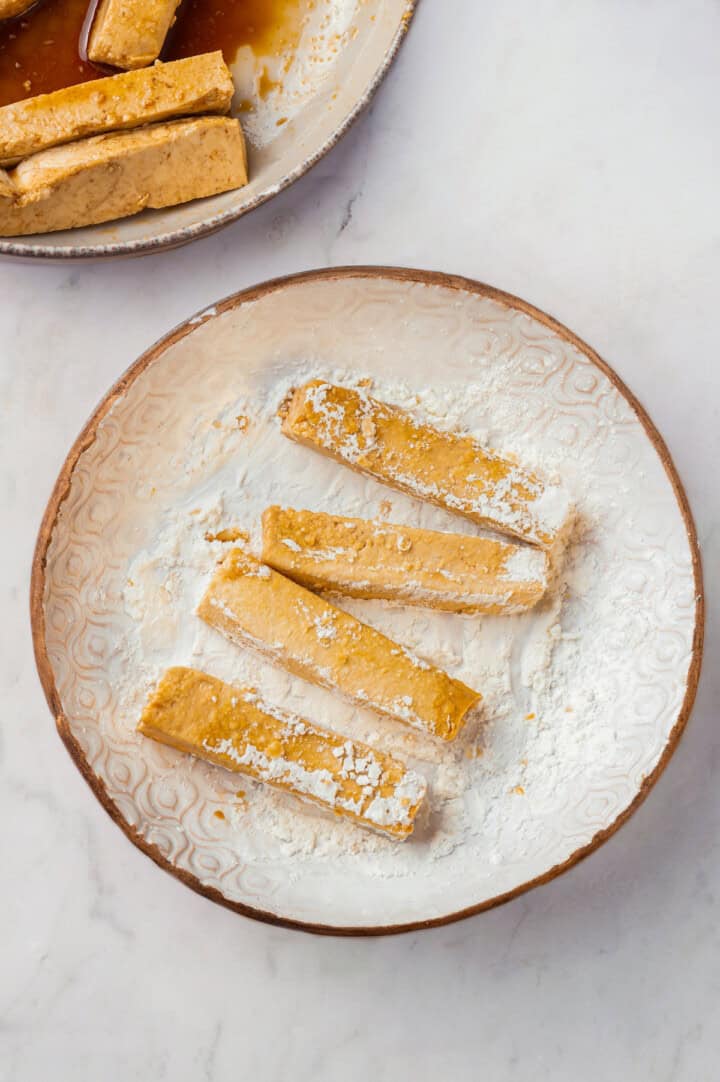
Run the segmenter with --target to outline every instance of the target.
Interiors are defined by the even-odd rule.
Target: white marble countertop
[[[85,266],[0,265],[1,482],[5,519],[0,570],[0,661],[3,695],[0,759],[1,885],[0,1080],[266,1080],[452,1079],[694,1082],[717,1076],[720,863],[718,610],[720,411],[717,314],[720,285],[720,64],[720,9],[714,0],[645,4],[519,0],[515,5],[424,0],[401,56],[370,110],[314,172],[248,219],[190,248],[140,261]],[[149,344],[194,310],[255,281],[301,269],[343,263],[391,263],[461,272],[521,295],[569,325],[606,357],[645,405],[666,439],[685,482],[704,549],[709,616],[704,679],[687,733],[663,778],[642,808],[612,841],[567,876],[498,910],[444,929],[383,940],[324,939],[263,926],[218,908],[165,875],[126,841],[81,780],[54,731],[35,673],[27,615],[29,569],[35,534],[56,473],[78,429],[111,382]]]

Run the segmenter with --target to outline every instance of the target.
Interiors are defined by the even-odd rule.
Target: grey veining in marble
[[[720,1011],[720,859],[718,572],[720,556],[720,377],[717,300],[720,287],[720,8],[714,0],[644,3],[544,0],[501,4],[424,0],[401,56],[370,109],[335,150],[291,190],[218,236],[145,261],[83,266],[0,265],[0,486],[3,508],[0,572],[0,675],[3,711],[0,729],[0,1081],[128,1080],[307,1082],[415,1079],[584,1082],[705,1082],[716,1077]],[[668,443],[688,490],[703,544],[709,611],[705,674],[689,729],[667,771],[644,806],[609,844],[567,876],[499,910],[445,929],[388,940],[326,940],[257,925],[212,905],[164,875],[126,841],[87,790],[55,734],[34,670],[27,614],[27,588],[33,542],[47,496],[69,445],[100,396],[137,354],[191,312],[258,280],[314,266],[364,262],[416,265],[468,274],[521,295],[566,322],[614,366],[647,407]]]

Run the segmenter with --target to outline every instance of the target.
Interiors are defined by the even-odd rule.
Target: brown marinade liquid
[[[79,44],[89,0],[41,0],[38,4],[23,16],[0,23],[0,106],[107,75],[79,56]],[[183,0],[161,58],[169,60],[221,49],[227,62],[231,63],[240,47],[248,45],[261,54],[285,51],[297,42],[303,15],[315,0]]]
[[[101,73],[79,57],[78,44],[89,0],[44,0],[24,16],[0,23],[0,106],[98,77]]]

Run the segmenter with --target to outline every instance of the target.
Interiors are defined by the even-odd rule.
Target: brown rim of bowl
[[[419,0],[406,0],[406,6],[390,46],[366,89],[337,129],[313,154],[298,165],[277,183],[262,191],[244,208],[224,211],[194,225],[186,226],[147,240],[123,241],[104,244],[77,245],[60,248],[50,245],[34,244],[30,241],[0,238],[0,255],[25,260],[46,260],[56,262],[71,260],[89,260],[139,256],[176,248],[210,235],[231,224],[262,205],[306,174],[336,145],[368,106],[393,63],[410,27]]]
[[[93,773],[65,717],[46,648],[44,601],[46,558],[58,513],[70,489],[73,472],[81,455],[93,443],[100,422],[144,370],[179,340],[191,332],[208,309],[185,321],[146,351],[124,374],[101,401],[69,451],[52,492],[40,526],[33,559],[30,594],[30,611],[34,652],[40,680],[61,737],[74,762],[102,805],[131,841],[156,864],[205,897],[243,915],[274,925],[321,934],[344,936],[377,936],[426,929],[447,924],[495,907],[559,876],[598,848],[622,826],[638,808],[665,769],[686,726],[697,691],[703,648],[705,607],[700,554],[696,530],[684,488],[665,443],[641,404],[608,364],[581,339],[549,315],[513,295],[473,280],[445,273],[379,266],[326,268],[277,278],[234,294],[215,305],[210,318],[275,291],[312,281],[357,278],[379,278],[444,287],[490,298],[525,312],[581,351],[607,376],[634,410],[660,458],[678,501],[691,547],[696,600],[693,650],[683,702],[676,722],[654,770],[645,777],[636,796],[610,826],[596,833],[589,843],[572,853],[569,858],[533,879],[491,899],[439,917],[386,926],[335,926],[301,921],[228,900],[216,889],[204,885],[193,875],[172,865],[156,846],[146,841],[123,817],[109,795],[102,780]]]

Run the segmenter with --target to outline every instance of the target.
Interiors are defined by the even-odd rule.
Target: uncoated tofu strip
[[[105,132],[123,130],[176,117],[205,113],[225,113],[229,110],[234,90],[233,79],[221,53],[217,51],[88,82],[31,98],[0,108],[0,165],[7,165],[54,146]]]
[[[180,0],[100,0],[89,36],[87,53],[90,61],[126,70],[141,68],[153,63],[159,56],[170,28],[173,23]]]
[[[231,639],[255,648],[280,666],[316,684],[335,689],[358,704],[450,741],[456,737],[469,710],[479,702],[482,696],[443,671],[409,653],[404,647],[261,563],[240,549],[233,549],[220,565],[197,609],[200,617]]]
[[[572,516],[568,493],[559,485],[548,482],[513,461],[483,447],[473,437],[439,431],[398,407],[374,399],[364,392],[317,379],[298,387],[291,397],[282,422],[282,432],[291,439],[322,452],[360,472],[407,493],[466,516],[478,524],[489,526],[549,549],[557,546],[565,537]]]
[[[235,772],[249,776],[400,841],[412,833],[414,821],[425,796],[426,780],[393,757],[263,703],[253,689],[233,687],[211,676],[188,668],[176,667],[167,671],[145,707],[137,730],[145,736]]]
[[[307,587],[358,598],[394,600],[404,604],[458,613],[509,614],[525,611],[538,602],[547,587],[548,556],[538,548],[486,538],[447,533],[304,510],[272,506],[262,516],[263,562]]]
[[[15,201],[0,199],[0,236],[14,236],[54,231],[99,223],[136,214],[144,209],[170,206],[243,186],[247,181],[245,146],[239,121],[226,117],[204,117],[155,125],[131,131],[103,135],[47,150],[21,162],[8,176],[15,191]]]

